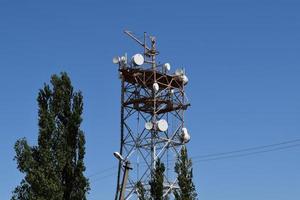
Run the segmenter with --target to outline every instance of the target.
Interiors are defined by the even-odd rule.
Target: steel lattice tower
[[[127,56],[118,57],[114,58],[114,63],[118,64],[121,82],[121,130],[120,153],[124,159],[130,161],[132,169],[129,173],[128,182],[126,186],[125,199],[137,199],[138,195],[136,185],[139,181],[144,185],[147,195],[149,195],[149,181],[151,180],[152,172],[155,167],[155,162],[158,158],[165,164],[166,170],[164,180],[164,196],[171,194],[174,189],[178,188],[176,176],[174,169],[175,161],[179,154],[181,148],[190,138],[185,127],[184,118],[184,112],[190,105],[187,100],[185,93],[185,86],[188,80],[183,69],[176,70],[172,75],[169,71],[171,66],[168,63],[162,64],[157,63],[156,58],[158,54],[156,47],[156,38],[144,34],[144,39],[142,42],[130,32],[126,31],[124,32],[143,47],[143,53],[134,55],[131,61],[127,61]],[[116,200],[118,199],[122,182],[122,176],[126,173],[120,160],[118,170]]]

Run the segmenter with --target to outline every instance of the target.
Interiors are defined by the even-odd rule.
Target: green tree
[[[17,186],[13,192],[12,200],[85,200],[89,187],[88,179],[84,175],[85,167],[84,163],[85,147],[85,139],[84,134],[80,127],[82,120],[81,116],[83,111],[83,98],[81,92],[74,92],[70,79],[66,73],[62,73],[59,75],[53,75],[51,78],[51,86],[46,84],[39,92],[37,100],[39,109],[38,114],[38,123],[39,127],[38,142],[37,146],[30,146],[24,138],[17,141],[14,148],[16,153],[15,157],[19,171],[24,173],[24,177],[19,186]]]
[[[136,189],[137,187],[138,199],[141,200],[148,200],[148,198],[146,196],[146,192],[145,188],[144,188],[142,183],[141,182],[140,180],[138,183],[137,181]]]
[[[178,176],[177,177],[179,188],[179,189],[174,191],[175,200],[193,200],[197,199],[197,195],[193,181],[193,176],[192,161],[188,156],[187,150],[185,146],[183,146],[181,150],[180,155],[175,165],[175,172],[176,172]]]
[[[162,163],[159,158],[156,162],[154,171],[153,172],[152,180],[149,183],[150,187],[150,191],[152,199],[153,200],[164,200],[163,195],[164,188],[163,187],[164,177],[165,167],[163,163]]]

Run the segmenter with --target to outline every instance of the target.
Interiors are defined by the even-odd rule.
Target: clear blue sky
[[[36,144],[37,134],[37,110],[36,95],[44,82],[48,82],[51,74],[66,71],[72,77],[74,87],[83,91],[85,106],[83,128],[86,134],[87,146],[86,159],[87,175],[93,174],[116,164],[116,160],[112,157],[112,152],[118,149],[119,133],[120,84],[118,78],[117,68],[111,61],[114,55],[137,52],[137,46],[121,32],[127,28],[142,36],[144,30],[157,36],[161,62],[170,62],[173,67],[184,66],[189,77],[188,93],[192,106],[187,113],[187,123],[193,138],[188,147],[191,156],[228,151],[300,138],[300,2],[289,0],[238,0],[150,1],[139,0],[121,1],[41,1],[16,1],[0,0],[0,7],[0,170],[0,199],[9,199],[12,190],[20,181],[22,176],[15,167],[13,145],[18,138],[26,137],[31,144]],[[300,147],[285,150],[238,158],[195,163],[194,168],[195,182],[201,200],[298,200],[300,195]],[[115,187],[115,176],[102,177],[116,172],[114,170],[91,176],[91,189],[88,200],[112,199]]]

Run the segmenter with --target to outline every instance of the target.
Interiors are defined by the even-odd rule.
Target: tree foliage
[[[24,177],[19,186],[17,186],[13,192],[12,200],[85,200],[89,187],[88,179],[84,175],[85,167],[84,163],[85,147],[85,137],[83,131],[79,128],[82,121],[81,117],[83,110],[83,98],[81,92],[74,92],[70,79],[66,73],[62,73],[59,75],[53,75],[51,78],[51,86],[46,84],[40,90],[37,98],[38,106],[38,123],[39,127],[38,142],[37,146],[30,146],[24,138],[17,141],[14,148],[16,153],[15,158],[17,162],[17,166],[20,172],[24,173]]]
[[[167,200],[167,197],[163,197],[164,187],[163,185],[164,181],[164,177],[165,167],[163,163],[159,159],[156,161],[155,168],[152,173],[152,178],[149,182],[150,188],[150,198],[146,193],[146,191],[142,183],[139,181],[136,186],[139,200]]]
[[[185,146],[183,146],[180,152],[180,156],[177,159],[175,166],[175,171],[177,174],[177,178],[179,189],[174,191],[175,200],[197,200],[197,195],[193,181],[193,177],[192,160],[188,156],[187,150]],[[141,182],[137,182],[137,189],[138,195],[139,200],[165,200],[169,198],[168,195],[163,198],[164,190],[164,185],[163,187],[165,167],[163,163],[158,159],[154,170],[152,175],[152,179],[149,183],[150,187],[150,198],[147,197],[146,192]]]
[[[175,200],[193,200],[197,199],[197,195],[193,181],[193,176],[192,163],[191,159],[189,159],[186,147],[184,145],[181,150],[180,155],[175,165],[175,172],[176,172],[178,176],[177,177],[179,188],[179,189],[174,191]]]
[[[146,191],[142,183],[141,182],[140,180],[138,183],[137,181],[136,189],[137,187],[138,199],[141,200],[148,200],[148,198],[146,196]]]
[[[164,181],[164,177],[165,167],[163,163],[162,163],[159,158],[156,162],[155,168],[152,176],[152,180],[149,183],[150,187],[150,191],[152,199],[153,200],[161,200],[165,199],[163,197],[164,188],[163,185]]]

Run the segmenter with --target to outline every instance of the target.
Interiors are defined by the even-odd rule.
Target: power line
[[[298,147],[300,147],[300,144],[293,144],[291,143],[295,143],[300,142],[300,139],[294,139],[296,140],[291,140],[278,143],[271,144],[269,145],[265,145],[242,149],[225,152],[202,155],[201,155],[189,157],[193,160],[193,163],[205,162],[235,158],[242,157],[259,154],[288,149]],[[107,168],[92,174],[88,176],[90,178],[101,174],[105,174],[107,172],[117,168],[117,166],[112,166],[114,167]],[[92,181],[93,182],[99,181],[109,177],[115,175],[115,173],[110,173],[112,174],[105,175]],[[287,144],[292,144],[293,145],[283,146]],[[269,147],[277,147],[275,148],[268,149],[266,148],[271,148]],[[174,163],[175,161],[176,160],[171,161]]]
[[[107,178],[112,176],[116,174],[115,172],[113,173],[109,173],[111,174],[105,175],[103,176],[93,180],[92,182],[96,182]]]
[[[190,157],[190,159],[192,159],[193,164],[196,163],[201,162],[205,162],[219,160],[229,159],[233,158],[244,157],[259,154],[270,152],[282,150],[287,149],[298,147],[300,147],[300,144],[296,144],[292,145],[281,147],[274,148],[266,150],[257,151],[246,153],[239,154],[235,155],[221,156],[210,156],[214,158],[200,159],[198,157],[198,159],[194,157]],[[213,154],[216,155],[224,155],[224,153],[219,153],[221,154]],[[174,159],[173,162],[170,164],[174,164],[175,163]],[[210,155],[212,155],[211,153]]]
[[[296,139],[292,140],[286,141],[278,143],[277,143],[266,145],[259,146],[248,148],[247,148],[236,150],[225,152],[209,154],[203,155],[194,156],[191,158],[199,158],[214,157],[224,155],[237,153],[251,151],[262,149],[264,149],[277,146],[281,146],[286,144],[297,143],[295,142],[300,142],[300,139]]]
[[[225,159],[240,157],[243,157],[253,155],[265,153],[270,152],[282,150],[287,149],[298,147],[300,147],[300,144],[294,144],[296,145],[291,145],[287,146],[274,148],[272,149],[257,151],[235,155],[223,156],[214,158],[202,159],[194,159],[197,160],[193,162],[193,163],[209,161]],[[192,157],[191,157],[192,159],[194,158]]]
[[[89,175],[88,174],[88,178],[89,178],[102,174],[106,172],[111,171],[114,169],[117,169],[118,166],[116,165],[117,166],[110,167],[96,172]]]

